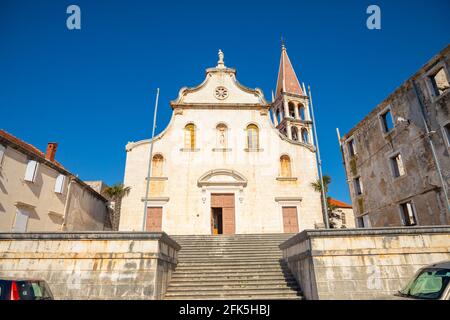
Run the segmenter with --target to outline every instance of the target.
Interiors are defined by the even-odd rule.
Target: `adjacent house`
[[[413,226],[420,225],[441,225],[450,224],[449,192],[450,182],[450,75],[450,46],[447,46],[379,105],[341,139],[344,162],[356,216],[359,227]]]
[[[71,173],[55,160],[55,156],[57,148],[57,143],[49,143],[45,154],[35,147],[0,129],[0,232],[63,231],[84,231],[107,230],[109,225],[108,200]]]
[[[340,228],[355,228],[355,218],[352,206],[346,203],[336,199],[329,198],[329,204],[331,208],[330,221],[330,227],[335,229]]]

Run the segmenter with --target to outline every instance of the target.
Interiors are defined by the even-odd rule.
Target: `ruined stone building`
[[[39,232],[62,231],[96,231],[109,229],[108,216],[108,200],[102,196],[66,169],[55,159],[57,143],[49,143],[45,154],[33,146],[7,132],[0,130],[0,232]]]
[[[450,183],[450,105],[449,66],[450,47],[449,45],[383,101],[347,134],[341,139],[344,162],[357,222],[360,227],[432,225],[450,224],[448,191]]]
[[[120,226],[121,231],[141,230],[156,231],[162,230],[169,234],[202,234],[291,233],[323,226],[320,194],[311,188],[311,182],[317,180],[316,150],[313,139],[308,95],[299,82],[283,45],[281,56],[275,97],[272,103],[267,102],[261,90],[247,88],[236,80],[236,70],[225,66],[222,52],[219,50],[219,60],[217,66],[206,70],[206,79],[195,88],[181,88],[177,99],[171,102],[172,117],[167,127],[153,139],[152,167],[149,195],[145,194],[149,155],[150,139],[128,143],[124,183],[130,190],[123,199]],[[144,216],[144,201],[147,196],[148,204],[146,222]]]

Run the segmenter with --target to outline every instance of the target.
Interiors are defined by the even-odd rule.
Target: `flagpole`
[[[326,196],[325,191],[322,170],[322,161],[321,161],[319,145],[317,133],[316,128],[316,124],[314,116],[314,111],[312,98],[310,86],[308,84],[308,91],[312,117],[313,123],[313,127],[315,139],[317,150],[317,159],[319,171],[319,177],[321,185],[322,200],[323,208],[323,215],[324,225],[326,229],[329,229],[328,213],[328,209]]]
[[[150,179],[151,173],[152,160],[153,146],[154,142],[153,140],[155,132],[156,126],[157,112],[158,106],[159,92],[159,88],[157,88],[155,107],[154,111],[154,115],[152,131],[150,142],[149,152],[148,169],[146,180],[146,191],[144,197],[144,211],[142,227],[142,231],[146,231],[147,213],[147,209],[149,194]]]

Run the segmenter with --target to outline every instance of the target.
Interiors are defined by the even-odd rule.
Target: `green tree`
[[[330,202],[331,197],[327,196],[328,191],[329,189],[329,185],[330,185],[332,181],[331,177],[327,175],[323,175],[323,183],[325,196],[327,200],[327,204],[328,208],[327,209],[329,219],[330,217],[332,212],[337,208],[335,205],[331,204],[331,200]],[[322,184],[319,178],[317,180],[311,183],[311,186],[316,192],[320,192],[322,198]]]
[[[104,189],[102,193],[106,197],[112,202],[114,202],[114,209],[110,218],[111,226],[112,230],[118,230],[120,218],[121,206],[122,199],[129,191],[131,187],[126,187],[121,183],[117,183],[113,185]]]

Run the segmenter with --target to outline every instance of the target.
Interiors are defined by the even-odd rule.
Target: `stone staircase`
[[[281,261],[282,255],[278,245],[294,235],[292,234],[250,234],[248,235],[220,235],[172,236],[182,247],[178,255],[178,263],[165,296],[165,299],[175,300],[194,299],[200,300],[217,299],[302,299],[299,286],[290,272],[286,264]]]

